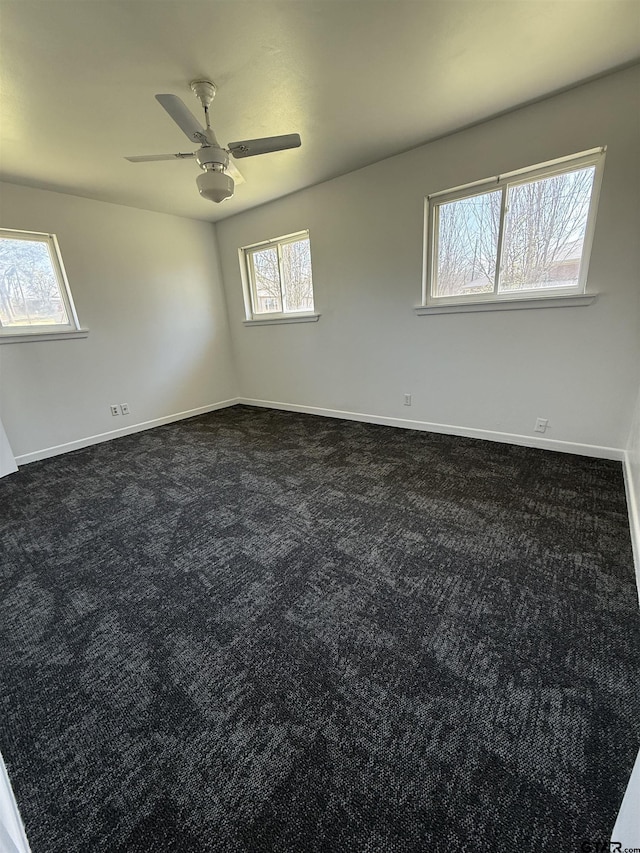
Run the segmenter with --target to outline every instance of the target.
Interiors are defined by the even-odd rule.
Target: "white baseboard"
[[[639,492],[635,487],[634,477],[628,453],[625,453],[623,468],[631,538],[636,577],[636,581],[639,599],[640,602],[640,508],[637,501],[636,496]]]
[[[68,452],[138,432],[147,430],[159,426],[213,411],[235,405],[240,402],[238,398],[233,398],[197,408],[172,414],[148,421],[130,425],[119,429],[87,437],[70,442],[27,453],[16,457],[17,464],[21,465]]]
[[[30,848],[10,783],[6,767],[0,754],[0,850],[9,853],[30,853]]]
[[[640,752],[636,759],[632,772],[611,837],[611,845],[610,849],[627,850],[631,851],[640,848],[640,810],[637,805],[640,801]]]
[[[624,460],[626,452],[618,448],[569,442],[541,437],[523,435],[414,420],[338,410],[273,401],[237,397],[129,426],[16,456],[16,463],[20,465],[61,454],[166,424],[238,404],[311,414],[321,416],[437,433],[454,435],[607,459]]]
[[[236,403],[252,406],[304,413],[328,417],[423,431],[460,436],[586,456],[616,460],[624,460],[624,449],[564,441],[560,440],[444,424],[359,413],[286,403],[246,398],[237,398]]]
[[[620,849],[640,849],[640,811],[637,806],[640,801],[640,752],[634,766],[618,815],[611,838],[611,850],[617,842]],[[638,492],[635,488],[634,476],[628,451],[624,455],[623,469],[635,571],[638,597],[640,602],[640,508],[636,499]]]

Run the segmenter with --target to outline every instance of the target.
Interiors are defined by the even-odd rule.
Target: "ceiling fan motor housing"
[[[229,163],[229,155],[224,149],[214,146],[207,146],[199,149],[196,153],[196,160],[202,169],[207,170],[219,165],[223,170],[227,168]]]

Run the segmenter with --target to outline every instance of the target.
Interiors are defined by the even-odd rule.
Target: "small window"
[[[586,275],[595,218],[599,182],[605,151],[594,151],[436,194],[427,198],[426,258],[423,302],[427,305],[489,302],[584,294],[586,287]]]
[[[0,337],[49,334],[59,332],[77,331],[79,326],[55,235],[0,229]]]
[[[305,231],[242,248],[240,252],[245,282],[245,296],[247,319],[251,320],[308,315],[314,313],[314,309],[309,232]]]

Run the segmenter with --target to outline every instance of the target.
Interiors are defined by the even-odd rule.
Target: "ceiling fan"
[[[209,108],[218,90],[214,83],[204,80],[196,80],[189,85],[202,105],[205,115],[204,129],[179,97],[171,94],[156,94],[156,99],[191,141],[202,145],[197,151],[189,153],[146,155],[124,158],[133,163],[180,159],[195,159],[203,172],[197,179],[198,190],[205,199],[218,203],[232,196],[234,192],[234,177],[237,183],[243,182],[242,175],[229,160],[229,154],[238,159],[299,147],[302,143],[299,134],[291,134],[231,142],[226,149],[220,146],[210,125]]]

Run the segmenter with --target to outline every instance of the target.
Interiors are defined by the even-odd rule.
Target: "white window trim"
[[[55,332],[45,332],[13,333],[12,334],[0,335],[0,345],[40,341],[54,341],[76,339],[86,338],[89,334],[89,329],[85,328],[80,328],[76,330],[69,330],[65,329]]]
[[[22,240],[48,244],[53,268],[58,283],[60,294],[70,323],[51,326],[46,324],[26,326],[0,327],[0,344],[9,343],[23,343],[29,341],[46,341],[86,337],[89,332],[81,327],[79,322],[56,235],[44,232],[35,232],[1,228],[0,236]]]
[[[317,322],[321,315],[318,313],[301,313],[269,315],[259,315],[254,319],[247,319],[243,321],[243,325],[248,326],[271,325],[283,324],[300,323]]]
[[[273,312],[257,313],[253,312],[254,296],[257,299],[249,269],[249,256],[259,249],[270,246],[277,246],[279,262],[281,257],[280,246],[284,244],[298,241],[302,239],[310,240],[309,229],[262,241],[242,247],[238,249],[245,309],[245,319],[242,323],[246,326],[257,325],[273,325],[286,323],[307,322],[316,322],[321,315],[315,311],[315,292],[313,292],[314,311],[286,312]],[[280,296],[284,300],[284,293]]]
[[[583,307],[591,304],[598,298],[598,294],[583,294],[526,298],[522,297],[517,298],[497,300],[492,302],[483,302],[449,303],[440,305],[416,306],[413,311],[419,316],[437,314],[480,312],[510,310],[551,308],[566,307]]]
[[[487,310],[510,310],[519,308],[554,307],[591,304],[595,299],[597,293],[587,293],[588,270],[595,227],[606,150],[605,146],[543,163],[431,194],[425,197],[424,220],[422,303],[413,310],[420,315]],[[594,180],[588,214],[578,282],[576,286],[564,288],[538,289],[533,297],[530,291],[520,291],[523,295],[517,295],[513,292],[441,297],[433,297],[431,291],[437,255],[436,227],[437,223],[436,209],[440,204],[485,193],[491,190],[528,183],[535,180],[580,169],[591,165],[595,166]],[[502,197],[498,250],[495,267],[499,268],[505,210],[506,191]]]

